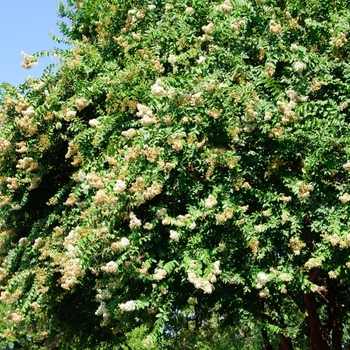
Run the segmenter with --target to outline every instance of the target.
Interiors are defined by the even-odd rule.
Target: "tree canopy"
[[[61,62],[57,69],[48,68],[40,79],[31,78],[17,88],[5,83],[1,85],[0,174],[0,263],[1,299],[0,343],[4,348],[73,349],[103,348],[130,349],[193,349],[195,344],[209,349],[242,346],[270,349],[343,349],[350,344],[349,323],[350,249],[350,149],[349,102],[350,78],[349,59],[350,3],[345,0],[256,0],[194,1],[69,0],[59,6],[63,39],[74,46],[70,50],[54,50]],[[44,52],[24,56],[23,68],[30,68]]]

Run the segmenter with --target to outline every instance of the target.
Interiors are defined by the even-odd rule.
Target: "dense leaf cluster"
[[[60,15],[70,21],[70,26],[62,22],[62,32],[74,47],[66,51],[56,51],[61,63],[57,71],[47,70],[40,79],[30,79],[18,88],[3,84],[1,93],[0,168],[0,271],[2,311],[1,344],[43,348],[84,348],[102,346],[138,349],[193,348],[194,343],[237,346],[241,339],[251,346],[270,348],[279,344],[280,348],[340,349],[348,342],[350,269],[349,190],[350,173],[349,102],[350,4],[346,0],[322,1],[227,0],[223,2],[202,0],[165,2],[103,0],[68,1],[68,6],[60,5]],[[26,66],[34,64],[37,56],[25,56]],[[223,339],[217,339],[219,328]]]

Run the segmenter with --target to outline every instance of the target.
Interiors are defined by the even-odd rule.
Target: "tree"
[[[150,2],[143,1],[91,0],[76,2],[69,0],[67,6],[60,4],[60,16],[71,21],[71,27],[62,22],[62,33],[74,45],[73,49],[56,52],[62,63],[57,71],[48,69],[40,79],[31,79],[18,87],[2,84],[0,192],[2,316],[1,334],[3,346],[62,349],[86,348],[182,348],[194,342],[215,341],[219,350],[221,338],[263,343],[266,349],[342,349],[350,344],[347,326],[349,322],[349,215],[350,147],[348,109],[350,80],[348,39],[350,14],[348,1],[250,0]],[[24,57],[28,69],[41,54]]]

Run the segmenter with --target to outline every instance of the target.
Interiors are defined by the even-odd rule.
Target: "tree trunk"
[[[330,283],[330,290],[332,294],[331,297],[331,304],[332,304],[330,309],[332,324],[332,350],[342,350],[342,324],[341,320],[340,309],[338,299],[339,290],[339,286],[337,281],[332,282],[334,283]]]
[[[314,293],[305,293],[304,296],[304,300],[308,316],[307,315],[306,320],[309,330],[309,345],[308,350],[329,350],[329,344],[324,338],[321,332],[321,326],[320,322],[316,308],[316,303]]]
[[[268,339],[268,335],[266,330],[264,329],[261,330],[262,334],[263,341],[265,348],[265,350],[273,350],[272,346],[269,341]]]
[[[279,336],[280,340],[279,347],[278,345],[278,350],[292,350],[294,349],[290,338],[285,336],[281,334]]]

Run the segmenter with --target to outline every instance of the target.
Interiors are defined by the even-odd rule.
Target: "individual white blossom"
[[[242,20],[238,20],[240,21],[234,21],[231,25],[231,29],[235,31],[239,31],[242,27],[244,25],[244,21]]]
[[[25,110],[21,111],[21,114],[24,116],[30,117],[30,118],[34,116],[35,115],[35,111],[33,107],[34,106],[30,106]]]
[[[28,55],[22,51],[21,54],[23,57],[24,58],[24,62],[21,62],[22,67],[26,69],[29,69],[38,64],[35,59],[34,56]]]
[[[350,171],[350,161],[346,161],[348,162],[344,164],[343,167],[345,170]]]

